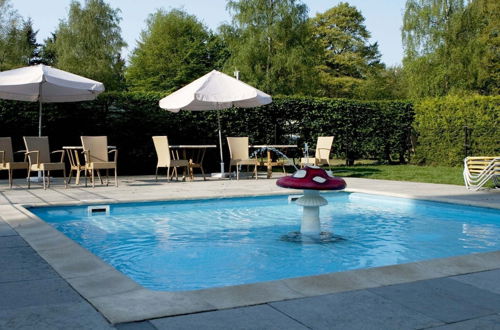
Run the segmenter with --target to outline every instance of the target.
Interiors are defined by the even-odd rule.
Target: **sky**
[[[125,59],[135,47],[141,31],[145,28],[145,21],[148,15],[160,8],[168,9],[181,8],[190,14],[194,15],[210,29],[215,30],[222,23],[230,21],[230,16],[226,9],[226,0],[105,0],[111,7],[120,9],[122,19],[121,24],[122,36],[128,45],[123,51]],[[365,23],[372,36],[370,42],[378,42],[383,62],[389,66],[401,64],[403,53],[401,38],[401,26],[405,0],[343,0],[359,9],[366,19]],[[60,21],[67,18],[68,11],[71,0],[10,0],[13,7],[25,18],[32,17],[34,29],[38,31],[37,39],[40,44],[51,32],[55,31]],[[309,7],[309,16],[314,16],[338,4],[341,0],[302,0]],[[83,4],[84,0],[80,0]]]

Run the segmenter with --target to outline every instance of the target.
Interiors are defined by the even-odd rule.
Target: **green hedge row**
[[[448,97],[427,99],[415,103],[415,120],[414,127],[418,135],[418,144],[413,161],[420,164],[457,166],[461,164],[468,148],[468,155],[500,155],[500,96],[469,96],[465,97],[453,96]],[[470,128],[470,146],[466,147],[465,127]]]
[[[224,110],[220,112],[223,136],[249,136],[251,144],[281,144],[296,143],[301,146],[308,141],[313,148],[318,135],[335,135],[333,153],[339,157],[346,157],[351,163],[358,158],[373,158],[385,161],[404,161],[408,156],[410,131],[413,120],[413,108],[410,102],[382,101],[360,101],[337,99],[315,98],[275,97],[272,104],[260,108]],[[110,144],[119,146],[119,174],[131,174],[154,173],[156,160],[151,135],[168,135],[171,143],[194,144],[218,144],[216,111],[171,113],[158,108],[158,101],[163,95],[155,93],[104,93],[96,101],[61,104],[44,104],[43,135],[49,136],[52,150],[65,145],[80,145],[79,135],[107,135]],[[22,135],[37,135],[38,107],[37,103],[0,101],[0,136],[13,136],[15,148],[22,148]],[[218,169],[218,152],[212,151],[207,154],[205,163],[208,170]],[[228,149],[224,145],[224,152],[227,165]],[[293,156],[299,157],[300,150]]]

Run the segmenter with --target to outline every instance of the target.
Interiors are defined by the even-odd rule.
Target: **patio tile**
[[[59,275],[53,270],[51,266],[46,263],[40,263],[42,262],[30,265],[27,264],[22,267],[14,264],[2,268],[0,272],[0,283],[9,282],[20,281],[35,280],[55,278],[59,278]]]
[[[369,291],[431,317],[448,323],[461,321],[491,314],[495,312],[500,312],[500,295],[495,294],[457,281],[445,278],[429,280],[405,284],[382,287],[373,289],[369,289]]]
[[[458,276],[451,277],[451,279],[455,280],[472,285],[481,289],[490,291],[495,293],[500,294],[500,269],[496,269],[498,270],[487,271]]]
[[[0,221],[0,237],[7,236],[14,236],[18,235],[9,225],[1,220]]]
[[[234,309],[180,316],[158,319],[150,321],[154,326],[160,330],[175,329],[188,329],[186,330],[197,329],[211,330],[228,329],[234,330],[243,329],[247,330],[258,329],[269,329],[304,330],[308,328],[286,316],[267,305],[256,306]]]
[[[0,251],[1,258],[0,259],[0,269],[5,269],[24,268],[28,266],[37,266],[43,263],[44,264],[46,263],[31,247],[27,246],[23,246],[21,247],[1,248]]]
[[[0,249],[4,248],[8,248],[19,247],[28,246],[28,244],[21,237],[17,235],[18,236],[8,236],[0,237]],[[1,256],[1,251],[0,254]]]
[[[42,280],[20,281],[14,282],[0,283],[0,311],[23,308],[24,307],[36,306],[38,308],[54,304],[67,303],[74,303],[84,301],[63,279],[44,279]]]
[[[431,329],[442,330],[500,330],[500,315],[496,314],[498,315],[493,315],[460,322],[450,324],[433,328]]]
[[[149,321],[145,321],[141,322],[136,322],[117,324],[116,323],[115,328],[119,330],[156,330],[157,328],[152,325]]]
[[[429,327],[442,324],[441,322],[409,309],[394,302],[376,295],[366,290],[360,290],[360,291],[348,292],[309,298],[298,299],[281,302],[271,303],[270,305],[310,328],[317,329],[382,329],[386,330],[393,329],[408,329]]]
[[[33,306],[21,308],[9,309],[0,308],[0,329],[31,329],[35,330],[44,329],[58,330],[75,329],[102,330],[100,329],[113,329],[111,325],[95,310],[85,301],[80,303],[58,304],[54,304],[42,306]]]

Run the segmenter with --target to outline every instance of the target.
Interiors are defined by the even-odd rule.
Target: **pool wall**
[[[263,303],[381,286],[489,270],[500,268],[500,251],[490,252],[397,265],[266,282],[218,288],[178,292],[162,292],[145,289],[86,250],[28,211],[25,204],[17,204],[10,207],[2,207],[2,218],[12,227],[74,288],[106,317],[112,323],[136,321],[160,317],[259,304]],[[445,202],[454,202],[468,205],[483,206],[500,209],[496,195],[493,202],[446,197],[437,198],[413,196],[417,198]],[[395,193],[385,193],[397,197],[413,197],[403,189]],[[368,189],[349,189],[354,192],[381,193]],[[89,204],[88,203],[54,203],[50,205],[68,205]],[[141,199],[127,200],[123,198],[116,202],[137,202]],[[158,195],[157,199],[174,199]],[[221,196],[216,193],[206,198]],[[246,196],[236,192],[235,196]],[[113,202],[106,199],[105,204]],[[267,188],[261,192],[270,192]],[[274,192],[283,194],[283,190]],[[225,192],[224,197],[231,196]],[[284,191],[288,194],[296,192]],[[94,201],[98,204],[104,201]]]

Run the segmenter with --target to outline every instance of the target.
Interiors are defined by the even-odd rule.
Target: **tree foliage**
[[[178,9],[168,11],[160,10],[149,16],[146,29],[142,31],[140,39],[130,58],[130,65],[127,71],[127,80],[132,90],[173,91],[181,87],[213,69],[221,69],[225,56],[225,47],[221,39],[211,33],[196,17]]]
[[[33,29],[31,19],[24,20],[12,6],[9,0],[0,0],[0,71],[6,70],[29,65],[35,56],[38,46],[36,42],[36,33]]]
[[[283,94],[290,95],[311,94],[316,92],[316,73],[314,69],[317,60],[318,48],[311,36],[311,27],[307,17],[307,9],[306,5],[297,0],[229,0],[227,6],[232,16],[232,24],[220,27],[221,36],[228,45],[231,56],[225,66],[227,72],[240,71],[242,80],[272,94]]]
[[[364,24],[365,19],[359,10],[347,3],[341,3],[323,13],[319,13],[312,19],[314,38],[320,43],[322,50],[322,58],[319,67],[322,88],[325,96],[334,97],[351,97],[355,94],[355,90],[362,84],[364,80],[373,75],[384,67],[380,60],[381,55],[378,50],[378,46],[376,42],[372,44],[369,43],[370,34]]]
[[[405,49],[404,68],[409,90],[409,95],[413,97],[441,96],[453,93],[475,92],[488,95],[498,94],[500,83],[500,34],[499,30],[500,22],[500,3],[495,0],[472,0],[465,3],[465,0],[407,0],[403,23],[402,36]]]
[[[108,90],[114,90],[123,88],[124,79],[123,75],[125,63],[121,56],[121,50],[126,45],[121,36],[119,9],[112,8],[102,0],[86,0],[83,6],[77,1],[71,2],[67,20],[61,21],[53,37],[45,41],[50,45],[44,48],[45,52],[50,52],[54,65],[61,69],[103,82]]]

